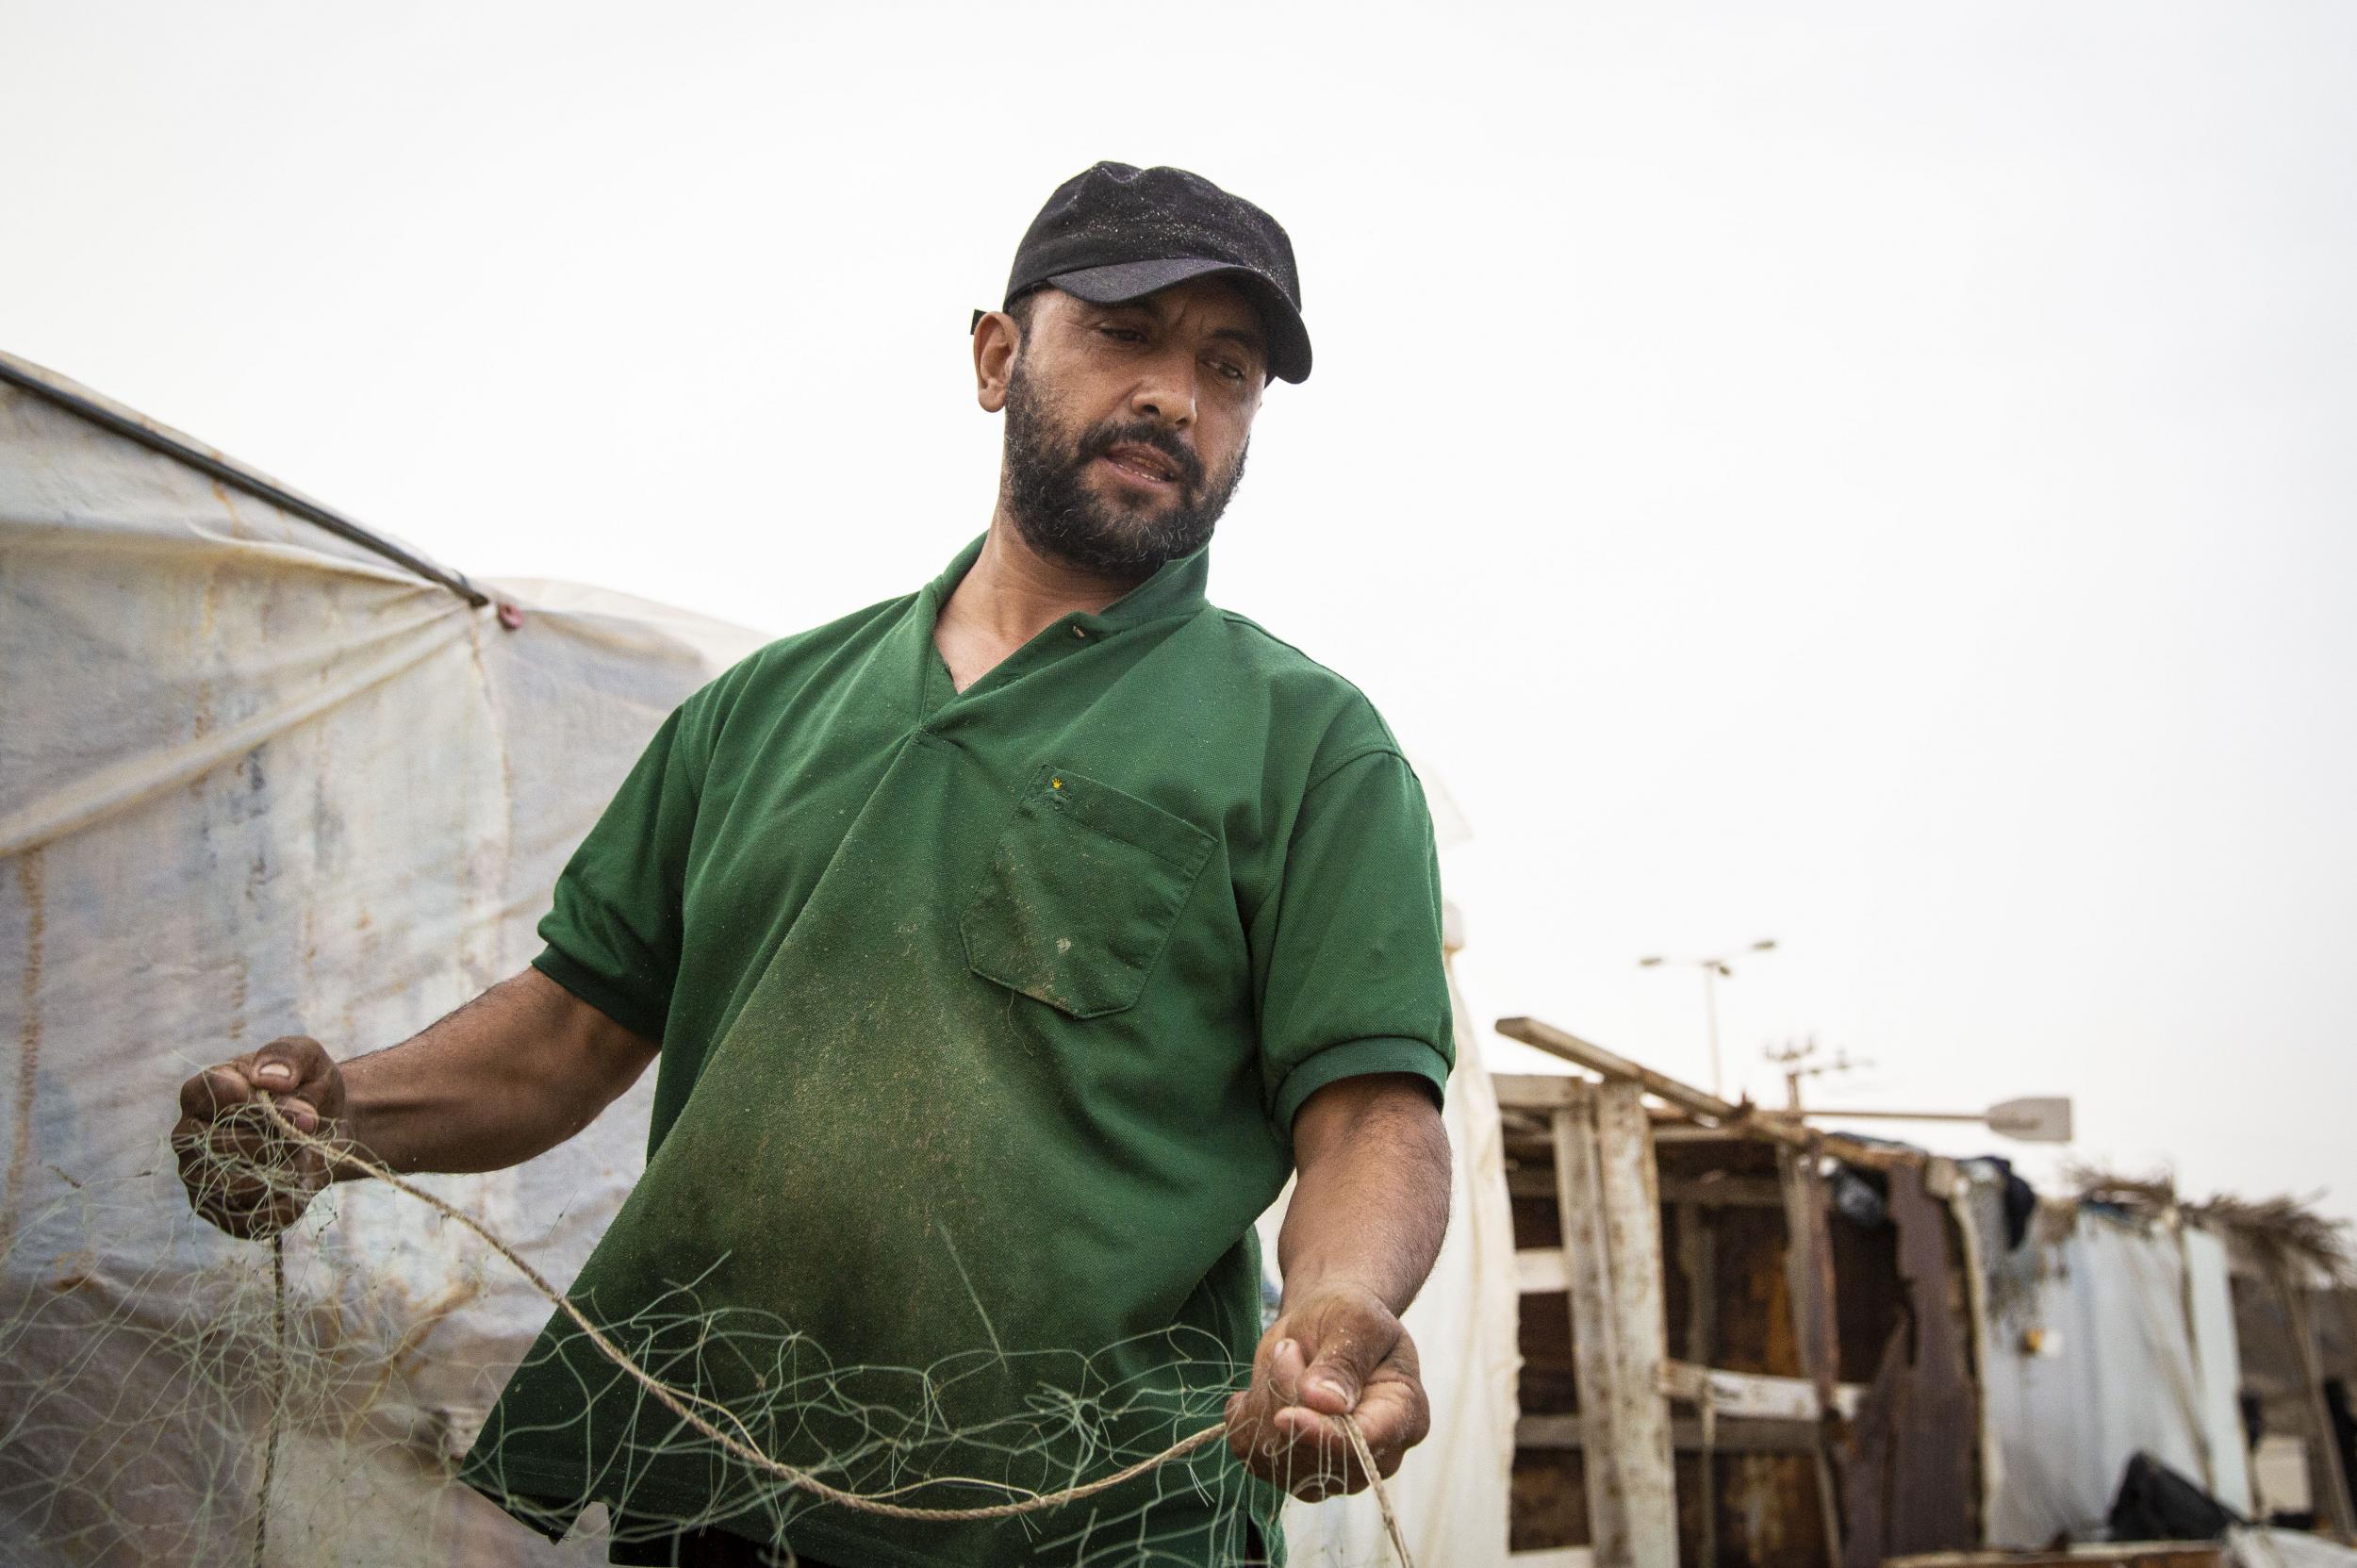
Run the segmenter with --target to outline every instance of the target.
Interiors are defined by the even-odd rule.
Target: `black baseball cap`
[[[1051,286],[1097,305],[1126,304],[1193,277],[1232,276],[1257,303],[1267,335],[1269,373],[1294,384],[1307,380],[1311,365],[1310,342],[1300,314],[1301,290],[1293,249],[1284,229],[1262,209],[1184,170],[1163,166],[1145,169],[1107,160],[1059,185],[1031,223],[1018,246],[1002,307],[1042,286]]]

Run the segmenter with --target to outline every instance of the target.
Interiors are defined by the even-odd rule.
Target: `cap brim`
[[[1250,268],[1210,258],[1160,258],[1099,266],[1050,276],[1043,282],[1096,305],[1127,304],[1190,279],[1214,275],[1233,276],[1254,299],[1269,338],[1267,358],[1271,376],[1296,384],[1307,380],[1312,363],[1308,332],[1293,304],[1266,277]]]

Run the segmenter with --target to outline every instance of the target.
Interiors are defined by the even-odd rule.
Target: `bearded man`
[[[569,1138],[656,1062],[648,1168],[569,1294],[620,1348],[764,1452],[848,1491],[926,1510],[984,1508],[1090,1482],[1223,1419],[1226,1438],[1075,1503],[998,1519],[899,1518],[826,1500],[692,1431],[560,1315],[512,1378],[461,1471],[468,1482],[552,1534],[601,1500],[616,1523],[617,1562],[829,1562],[843,1568],[1263,1561],[1283,1490],[1314,1496],[1368,1484],[1338,1418],[1353,1415],[1385,1475],[1428,1426],[1414,1349],[1397,1320],[1429,1268],[1446,1222],[1449,1158],[1437,1110],[1452,1050],[1431,828],[1417,781],[1382,720],[1351,685],[1204,596],[1208,541],[1239,477],[1267,380],[1304,381],[1311,362],[1291,241],[1268,214],[1187,172],[1101,163],[1059,188],[1023,239],[1001,310],[976,314],[972,350],[980,405],[1005,414],[1005,456],[990,527],[923,590],[769,645],[689,699],[666,722],[560,880],[534,966],[407,1043],[338,1065],[315,1041],[285,1039],[190,1080],[178,1135],[192,1198],[224,1230],[259,1236],[288,1224],[335,1169],[305,1153],[292,1180],[218,1180],[206,1145],[270,1152],[222,1121],[267,1091],[292,1115],[399,1171],[497,1169]],[[1263,1332],[1253,1221],[1298,1171],[1279,1246],[1284,1298]]]

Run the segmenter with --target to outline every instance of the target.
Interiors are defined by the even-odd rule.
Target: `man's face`
[[[1124,581],[1141,581],[1165,562],[1192,553],[1207,542],[1240,479],[1265,375],[1264,341],[1258,313],[1242,291],[1225,279],[1193,280],[1124,305],[1097,305],[1050,289],[1037,298],[1006,388],[1005,504],[1027,545],[1083,570]]]

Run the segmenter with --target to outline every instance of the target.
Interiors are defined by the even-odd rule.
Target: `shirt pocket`
[[[1083,1020],[1119,1012],[1135,1003],[1213,846],[1211,837],[1182,818],[1072,770],[1047,767],[1033,776],[1018,799],[979,890],[963,915],[961,930],[969,967],[976,974]]]

